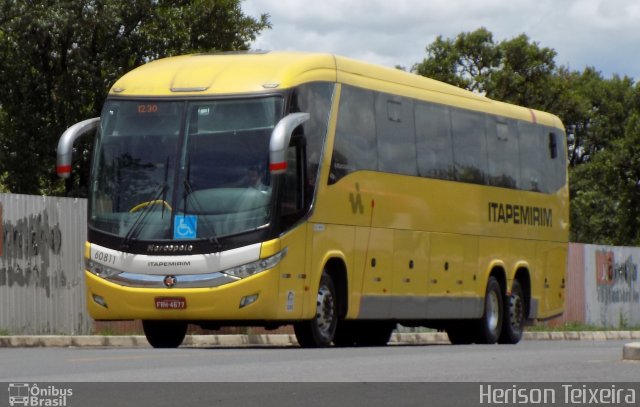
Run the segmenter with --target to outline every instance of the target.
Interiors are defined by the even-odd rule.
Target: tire
[[[511,296],[506,298],[505,299],[503,315],[502,333],[499,338],[498,342],[502,344],[515,344],[519,342],[523,335],[525,319],[526,319],[526,308],[525,299],[522,288],[518,280],[514,280],[511,291]]]
[[[338,320],[338,313],[336,293],[334,284],[332,278],[325,272],[323,272],[318,290],[316,316],[312,319],[294,324],[294,331],[297,339],[301,347],[308,348],[329,347],[335,336]]]
[[[188,325],[187,322],[181,321],[173,321],[144,320],[142,322],[145,335],[150,345],[155,348],[176,348],[181,345],[186,335]]]
[[[503,312],[503,294],[499,283],[494,277],[490,277],[487,286],[484,302],[484,310],[482,318],[477,321],[478,325],[476,331],[475,343],[482,344],[492,344],[496,343],[500,336],[502,328]]]

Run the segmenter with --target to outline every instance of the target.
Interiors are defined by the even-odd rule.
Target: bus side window
[[[413,104],[412,99],[396,97],[382,93],[378,93],[375,98],[375,123],[377,138],[378,170],[383,172],[416,176],[417,172],[414,124],[413,115]]]
[[[446,180],[454,180],[453,161],[453,151],[450,126],[450,116],[448,107],[433,104],[429,104],[421,102],[415,102],[414,107],[416,148],[418,171],[419,175],[423,177],[434,178]]]
[[[534,124],[525,122],[518,122],[519,140],[520,173],[523,190],[546,193],[549,192],[548,174],[554,170],[549,167],[549,156],[548,141],[543,133],[542,129]]]
[[[453,142],[454,151],[453,155],[454,161],[455,178],[457,181],[478,184],[487,184],[487,151],[485,131],[485,115],[481,113],[459,109],[453,109],[451,113]]]
[[[339,104],[338,117],[330,174],[328,182],[331,186],[342,178],[353,172],[360,170],[378,171],[378,155],[375,123],[376,119],[374,109],[374,91],[343,85]]]
[[[515,189],[520,186],[519,175],[519,151],[518,147],[517,126],[514,120],[510,119],[487,116],[487,143],[488,165],[488,177],[489,185],[507,188]]]

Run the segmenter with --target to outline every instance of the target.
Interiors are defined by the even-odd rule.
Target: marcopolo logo
[[[73,390],[69,388],[61,388],[54,385],[40,386],[36,384],[18,383],[11,383],[8,388],[9,396],[9,406],[48,406],[63,407],[68,405],[69,398],[73,395]]]

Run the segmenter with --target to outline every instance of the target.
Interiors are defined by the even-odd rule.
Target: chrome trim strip
[[[170,288],[174,289],[189,288],[206,288],[217,287],[240,280],[239,278],[229,276],[220,272],[213,272],[215,273],[192,275],[181,275],[175,276],[175,285]],[[128,287],[147,288],[167,288],[164,282],[166,275],[156,275],[138,274],[125,272],[105,279],[113,283]]]
[[[251,245],[242,247],[218,253],[186,255],[151,255],[131,254],[103,247],[95,244],[91,244],[90,255],[93,262],[125,272],[140,275],[160,275],[164,276],[171,275],[205,275],[226,270],[238,266],[256,261],[260,259],[261,242]]]
[[[210,86],[202,86],[198,87],[186,87],[182,88],[176,87],[172,87],[169,89],[173,92],[202,92],[207,90]]]

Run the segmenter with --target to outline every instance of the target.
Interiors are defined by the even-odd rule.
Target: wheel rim
[[[498,295],[495,291],[491,291],[488,296],[487,309],[487,326],[491,332],[495,332],[497,329],[500,321],[499,320],[500,305]]]
[[[317,300],[317,311],[316,316],[317,326],[319,331],[323,337],[327,338],[330,336],[335,317],[335,312],[334,299],[330,289],[327,286],[323,285],[319,288]]]
[[[510,307],[509,307],[511,327],[514,332],[520,331],[523,319],[524,311],[523,307],[523,303],[521,297],[517,295],[512,295],[510,298]]]

